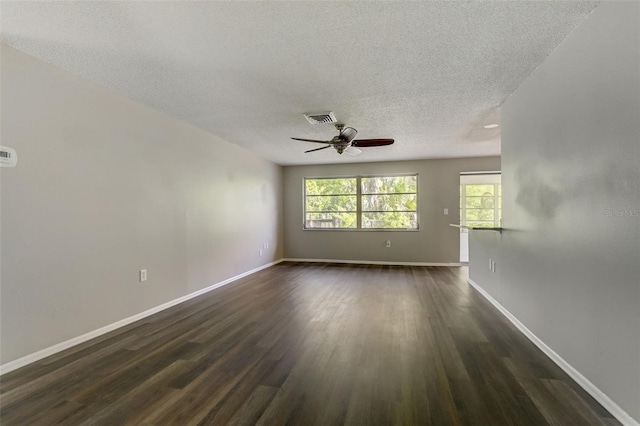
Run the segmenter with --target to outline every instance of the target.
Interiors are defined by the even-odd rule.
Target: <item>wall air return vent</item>
[[[306,119],[312,124],[336,123],[337,121],[333,113],[331,112],[324,112],[322,113],[307,113],[303,114]]]

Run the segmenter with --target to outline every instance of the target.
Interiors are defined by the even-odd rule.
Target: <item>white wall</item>
[[[480,158],[450,159],[368,163],[284,167],[284,233],[285,257],[289,258],[400,262],[444,263],[459,263],[459,230],[448,225],[459,223],[459,197],[460,171],[473,171],[500,170],[500,157],[484,157]],[[418,173],[418,195],[419,231],[333,231],[303,230],[303,177],[319,177],[386,174]],[[384,243],[391,240],[392,247],[387,249]],[[443,208],[449,208],[449,215],[443,215]]]
[[[492,295],[542,341],[631,416],[640,423],[640,6],[639,2],[602,2],[588,18],[573,31],[502,106],[502,130],[503,225],[506,229],[501,238],[501,294]],[[482,277],[476,279],[472,264],[470,277],[482,286]]]
[[[1,169],[1,361],[5,363],[133,315],[237,275],[282,257],[281,188],[281,168],[225,141],[39,61],[2,44],[2,77],[1,144],[18,150],[18,167]],[[148,282],[138,283],[138,270],[148,268]],[[258,251],[266,241],[271,247],[260,257]]]

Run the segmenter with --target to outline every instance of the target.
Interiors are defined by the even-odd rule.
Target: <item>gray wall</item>
[[[284,167],[284,242],[286,258],[298,258],[400,262],[459,263],[459,233],[457,229],[450,227],[449,223],[459,223],[459,172],[464,171],[500,170],[500,157],[485,157],[483,158],[451,159],[307,166],[294,166]],[[419,232],[364,231],[303,231],[303,177],[320,177],[382,174],[386,173],[419,173],[418,188]],[[391,240],[392,248],[386,248],[384,243]],[[443,208],[449,208],[449,216],[443,214]]]
[[[602,2],[589,17],[568,36],[502,106],[503,226],[507,229],[502,236],[501,294],[494,296],[530,330],[636,420],[640,421],[640,30],[640,2]],[[482,279],[475,280],[473,264],[470,277],[482,285]]]
[[[469,230],[469,264],[470,278],[476,283],[481,285],[483,289],[499,302],[502,303],[502,287],[501,283],[502,261],[502,252],[501,239],[502,235],[498,231],[478,230]],[[493,271],[491,268],[491,262],[493,262]]]
[[[1,169],[1,321],[2,364],[125,318],[242,273],[282,257],[281,188],[282,168],[195,128],[2,45],[2,115],[1,144],[18,149],[18,167]],[[138,283],[138,269],[148,268],[148,282]],[[259,250],[266,241],[270,246],[260,258]]]

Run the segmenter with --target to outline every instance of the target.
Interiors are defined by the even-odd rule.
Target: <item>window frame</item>
[[[499,176],[500,182],[492,182],[488,180],[484,182],[466,182],[460,184],[460,224],[463,226],[468,226],[467,222],[475,222],[473,223],[486,222],[489,226],[478,227],[481,228],[500,228],[502,221],[502,194],[501,175],[498,173],[491,173],[493,174],[479,175],[480,176],[489,176],[494,175]],[[494,218],[492,222],[485,220],[467,221],[467,210],[489,210],[489,208],[471,208],[467,207],[467,203],[466,186],[476,186],[474,185],[493,186],[493,209],[492,207]],[[472,196],[472,198],[479,198],[479,196]]]
[[[302,210],[303,214],[302,221],[302,231],[323,231],[346,232],[416,232],[420,230],[419,199],[419,173],[394,173],[392,174],[373,174],[326,176],[307,176],[303,177],[302,186]],[[415,194],[416,200],[416,208],[415,212],[416,218],[416,228],[362,228],[362,221],[363,210],[362,199],[362,188],[361,183],[363,178],[387,178],[390,177],[416,177],[416,189]],[[307,217],[306,202],[307,198],[306,189],[306,180],[319,180],[321,179],[356,179],[356,209],[354,213],[356,214],[356,228],[310,228],[306,227]],[[364,194],[367,195],[390,195],[413,194],[415,193],[382,193],[380,194]],[[372,211],[367,211],[364,213],[375,213]],[[354,194],[344,194],[348,196]],[[338,196],[343,194],[334,194]],[[406,211],[412,213],[413,211]]]

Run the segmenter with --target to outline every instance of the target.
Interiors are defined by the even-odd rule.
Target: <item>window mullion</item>
[[[494,184],[494,226],[496,227],[500,227],[499,209],[500,209],[498,193],[498,188],[499,184]]]
[[[356,209],[357,229],[362,229],[362,196],[361,181],[361,177],[357,177],[356,188],[357,186],[356,196],[357,198]]]
[[[467,185],[463,184],[461,190],[461,213],[460,224],[464,226],[464,224],[465,226],[467,221],[466,218],[466,186]]]
[[[493,205],[493,224],[494,228],[496,226],[497,218],[497,189],[496,184],[493,184],[493,196],[494,200]]]

